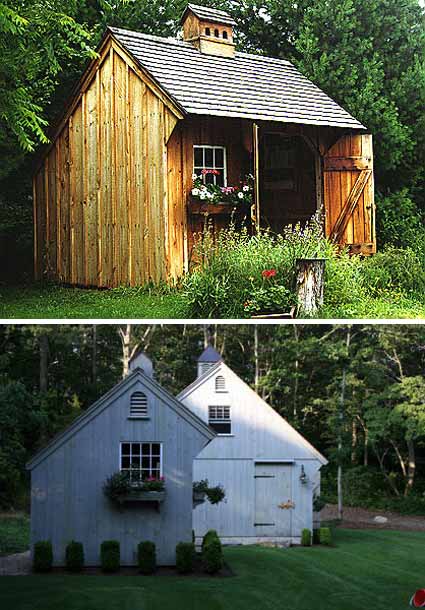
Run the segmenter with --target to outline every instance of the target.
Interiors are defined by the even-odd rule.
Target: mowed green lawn
[[[223,578],[99,576],[60,576],[0,577],[0,607],[4,610],[234,610],[266,610],[271,609],[310,610],[399,610],[408,607],[409,598],[415,589],[425,586],[424,555],[425,533],[361,530],[336,530],[335,535],[335,547],[276,549],[253,547],[226,548],[225,558],[237,576]]]
[[[0,318],[11,319],[40,319],[44,318],[57,319],[164,319],[186,318],[185,308],[181,297],[177,291],[165,289],[133,288],[123,288],[107,290],[87,289],[49,285],[30,284],[25,286],[16,286],[12,287],[0,286]]]

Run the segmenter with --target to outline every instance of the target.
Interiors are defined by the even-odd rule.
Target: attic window
[[[228,35],[227,31],[223,31],[223,39],[227,40],[228,39]]]
[[[218,38],[219,38],[219,31],[220,30],[216,29],[214,31],[214,36]]]
[[[204,184],[213,184],[219,186],[227,186],[227,167],[226,148],[221,146],[199,145],[194,145],[194,174],[201,176]]]
[[[226,386],[225,379],[224,377],[220,375],[215,378],[215,391],[218,392],[226,392]]]
[[[148,415],[148,405],[147,396],[142,392],[136,392],[131,395],[130,404],[130,418],[146,418]]]
[[[211,34],[211,30],[208,26],[205,30],[205,35],[210,36]]]
[[[220,435],[231,435],[231,427],[230,406],[209,406],[209,425]]]

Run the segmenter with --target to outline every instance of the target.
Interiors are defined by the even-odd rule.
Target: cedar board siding
[[[158,565],[173,565],[175,561],[175,546],[179,541],[190,542],[192,530],[192,503],[193,459],[208,442],[206,438],[142,382],[136,380],[128,386],[103,410],[31,470],[31,549],[36,541],[47,539],[52,541],[55,565],[64,565],[66,544],[71,540],[83,541],[86,565],[100,565],[100,545],[103,540],[114,539],[121,541],[121,565],[137,564],[137,544],[143,540],[156,541]],[[120,442],[159,442],[163,444],[163,474],[165,478],[166,497],[159,511],[149,503],[132,503],[121,510],[114,508],[103,494],[102,485],[107,477],[119,470]],[[129,419],[130,395],[136,391],[142,391],[147,395],[149,407],[149,419]]]
[[[178,120],[161,96],[135,71],[137,67],[127,62],[121,50],[109,43],[96,70],[53,143],[34,179],[35,255],[35,274],[38,279],[45,277],[76,285],[107,287],[123,284],[141,285],[151,280],[156,282],[167,278],[169,257],[168,244],[166,143]]]

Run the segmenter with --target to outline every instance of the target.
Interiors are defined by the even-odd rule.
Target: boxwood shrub
[[[312,537],[311,532],[311,530],[307,528],[302,529],[301,540],[301,545],[304,546],[311,546]]]
[[[219,538],[216,530],[210,529],[204,536],[202,542],[202,549],[204,548],[206,544],[213,540],[219,540]]]
[[[142,574],[151,574],[155,572],[157,566],[156,563],[156,547],[154,542],[148,541],[141,541],[138,546],[138,565],[139,569]]]
[[[52,569],[53,561],[53,553],[51,541],[39,541],[34,544],[33,551],[33,568],[35,572],[48,572]]]
[[[223,560],[223,555],[222,546],[219,538],[210,540],[203,548],[202,553],[203,569],[209,574],[214,574],[218,572],[222,569],[224,561]]]
[[[178,572],[183,574],[193,572],[196,555],[195,546],[193,543],[189,543],[179,542],[176,547],[176,567]]]
[[[115,540],[109,540],[101,542],[101,566],[103,571],[108,573],[117,572],[120,567],[120,543]]]
[[[319,536],[320,544],[327,546],[330,546],[332,543],[332,538],[331,531],[329,527],[324,527],[319,529]]]
[[[66,567],[69,571],[74,572],[80,572],[84,566],[84,553],[83,544],[75,541],[71,541],[66,547],[65,559]]]

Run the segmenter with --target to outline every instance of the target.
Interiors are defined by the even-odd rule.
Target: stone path
[[[31,573],[31,565],[30,550],[25,552],[7,556],[5,557],[0,557],[0,575],[26,575]]]

